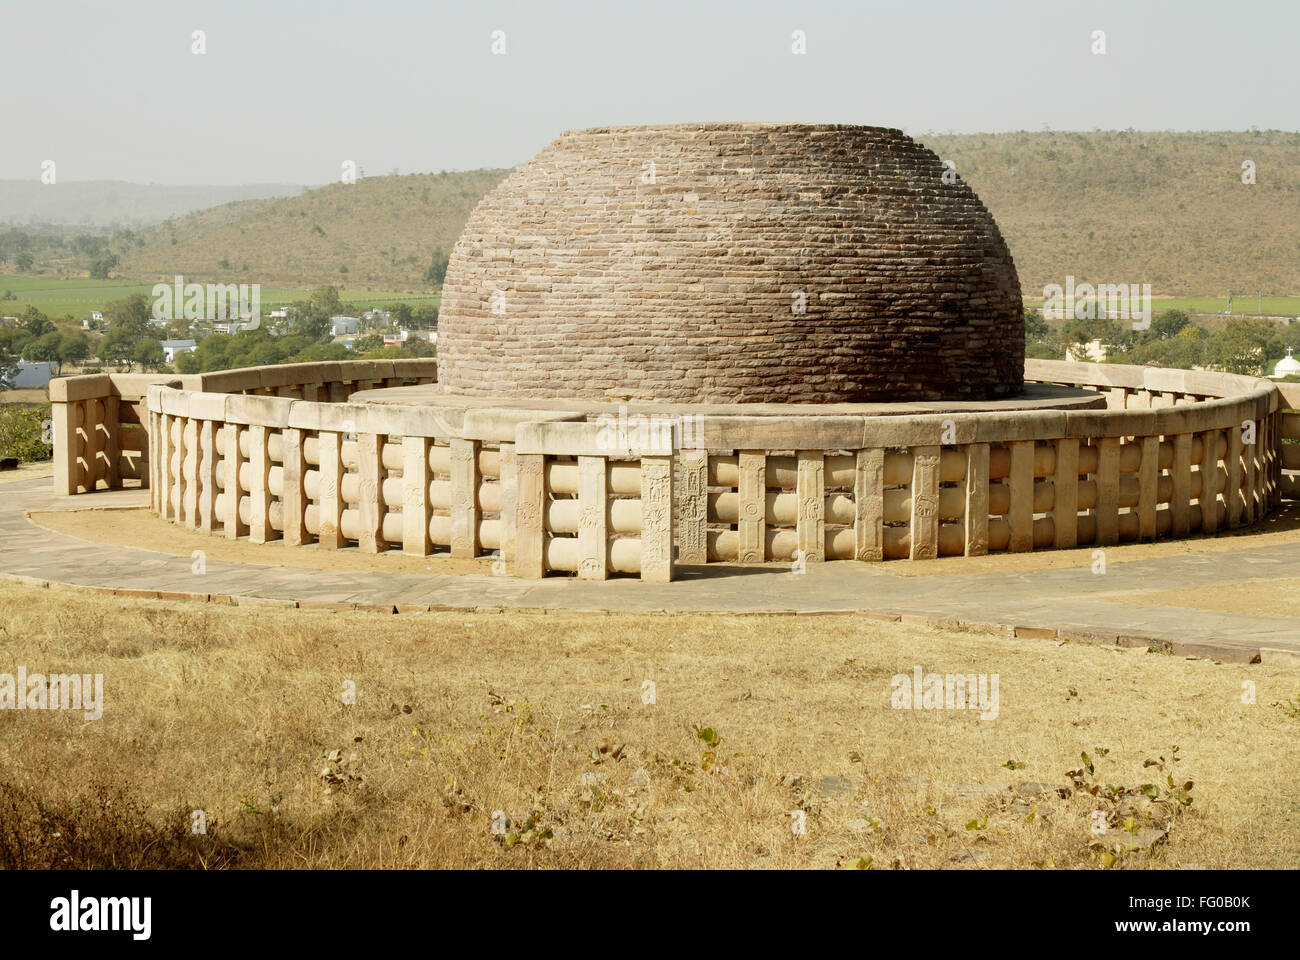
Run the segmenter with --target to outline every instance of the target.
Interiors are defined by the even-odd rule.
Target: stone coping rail
[[[916,559],[1184,537],[1257,523],[1300,486],[1300,389],[1251,377],[1145,367],[1028,360],[1027,381],[1091,389],[1106,399],[1106,409],[1007,410],[896,415],[596,417],[578,410],[349,403],[357,390],[437,382],[436,360],[397,360],[285,365],[183,377],[99,375],[55,381],[56,492],[71,494],[137,477],[150,489],[151,509],[171,520],[213,535],[334,548],[353,542],[366,553],[394,549],[422,557],[446,548],[456,558],[494,554],[509,573],[534,578],[557,572],[598,580],[625,572],[649,581],[673,580],[675,565],[732,562]]]

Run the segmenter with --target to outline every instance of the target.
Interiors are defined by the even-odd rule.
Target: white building
[[[179,340],[163,340],[161,343],[166,363],[170,364],[174,363],[177,355],[183,353],[193,351],[196,347],[196,340],[192,339],[183,339]]]
[[[1286,356],[1278,361],[1273,372],[1270,376],[1271,379],[1280,379],[1292,376],[1300,376],[1300,362],[1293,357],[1293,348],[1288,347]]]
[[[331,317],[331,334],[336,337],[351,334],[356,334],[360,332],[361,324],[360,318],[343,316]]]
[[[1087,362],[1100,363],[1105,362],[1108,352],[1106,345],[1099,340],[1092,340],[1085,344],[1068,344],[1065,351],[1065,359],[1077,362]]]

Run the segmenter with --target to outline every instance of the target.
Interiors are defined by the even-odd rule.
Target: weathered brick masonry
[[[439,385],[450,392],[481,396],[731,402],[814,402],[991,398],[1018,393],[1023,379],[1023,319],[1020,287],[1012,258],[989,211],[963,182],[944,184],[941,159],[897,130],[860,126],[731,123],[605,128],[568,132],[515,172],[477,206],[455,248],[444,285],[439,344]],[[799,291],[806,295],[806,314],[791,310]]]

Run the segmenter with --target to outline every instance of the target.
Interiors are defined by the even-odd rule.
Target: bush
[[[32,462],[50,460],[53,455],[52,445],[45,442],[46,424],[50,417],[50,405],[0,404],[0,457],[15,457],[21,462]]]

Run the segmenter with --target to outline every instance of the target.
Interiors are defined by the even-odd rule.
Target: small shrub
[[[54,455],[52,445],[44,441],[47,434],[47,422],[50,417],[50,405],[0,404],[0,457],[15,457],[21,462],[32,462],[48,460]]]

